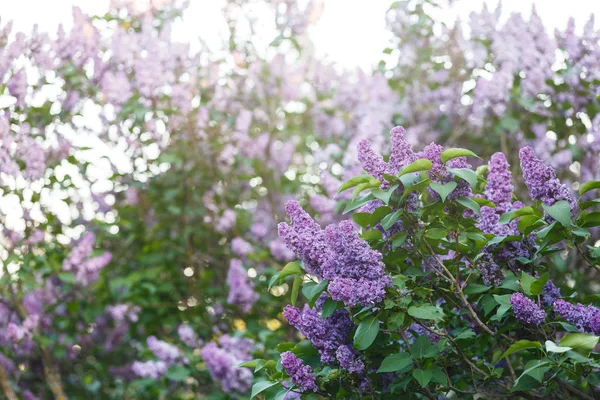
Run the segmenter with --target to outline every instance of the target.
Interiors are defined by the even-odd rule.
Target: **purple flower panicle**
[[[281,354],[281,365],[289,376],[291,381],[303,392],[310,391],[316,392],[318,388],[317,388],[313,371],[311,367],[303,364],[302,360],[301,360],[290,351]]]
[[[521,324],[528,325],[538,325],[544,322],[545,318],[545,312],[536,304],[521,293],[515,293],[511,296],[510,301],[515,317]]]

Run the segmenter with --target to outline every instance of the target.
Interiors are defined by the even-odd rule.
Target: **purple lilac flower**
[[[416,323],[414,323],[408,328],[413,331],[419,336],[425,335],[433,345],[439,342],[440,338],[440,336],[435,334],[424,328],[420,325]],[[408,332],[408,337],[409,341],[413,342],[417,338],[410,332]]]
[[[334,300],[342,301],[348,306],[360,305],[364,306],[371,305],[381,301],[385,296],[385,288],[391,285],[391,278],[385,272],[385,267],[382,261],[382,254],[370,247],[367,242],[358,237],[353,225],[350,221],[343,221],[337,225],[330,225],[325,230],[326,242],[330,250],[330,257],[322,266],[323,277],[331,281],[328,290]]]
[[[147,337],[147,343],[148,347],[157,358],[162,361],[170,365],[174,364],[180,361],[188,362],[187,360],[176,346],[170,344],[166,342],[160,340],[153,336]]]
[[[158,379],[166,373],[168,367],[166,363],[162,361],[146,361],[144,362],[136,361],[132,364],[131,369],[137,376],[142,377],[149,377],[154,379]]]
[[[560,200],[566,200],[569,204],[572,211],[576,205],[575,200],[570,190],[564,185],[560,183],[553,168],[544,165],[542,161],[536,157],[531,147],[527,146],[521,149],[519,153],[521,167],[526,186],[528,187],[531,197],[535,200],[539,200],[549,206]]]
[[[281,364],[290,378],[290,379],[302,392],[311,391],[316,392],[318,388],[317,388],[312,368],[309,366],[305,366],[302,361],[291,352],[290,351],[281,354]]]
[[[389,165],[390,173],[395,175],[399,172],[401,168],[417,160],[417,157],[413,151],[411,145],[406,137],[406,132],[404,128],[400,126],[396,126],[390,131],[391,137],[391,152],[389,160]]]
[[[357,358],[358,353],[352,349],[347,345],[342,345],[337,349],[336,353],[336,357],[341,367],[352,373],[362,374],[365,369],[365,365],[361,360]]]
[[[229,286],[228,303],[238,305],[243,312],[248,313],[251,309],[254,303],[258,300],[259,296],[258,294],[254,292],[253,286],[243,265],[241,260],[237,259],[231,259],[227,278],[227,282]]]
[[[253,251],[253,249],[252,245],[240,237],[235,237],[237,238],[232,239],[231,244],[232,252],[238,256],[242,257],[245,256]]]
[[[189,325],[185,324],[181,324],[178,326],[177,333],[180,340],[185,344],[190,347],[195,348],[201,345],[201,341],[195,332]]]
[[[348,311],[344,309],[337,310],[330,316],[324,319],[321,317],[315,309],[310,309],[307,304],[302,311],[295,307],[288,305],[284,309],[283,314],[290,324],[311,341],[312,345],[319,351],[322,363],[329,364],[334,363],[337,349],[342,345],[350,343],[351,338],[349,336],[354,326],[350,319]]]
[[[485,189],[486,198],[495,204],[497,212],[501,212],[503,213],[509,211],[512,205],[512,198],[514,187],[511,182],[512,178],[508,163],[504,154],[498,151],[497,153],[493,154],[489,162],[489,168],[487,178],[488,182]]]
[[[538,325],[545,321],[545,312],[531,300],[520,293],[515,293],[510,297],[510,302],[514,312],[515,318],[521,323],[525,325]]]
[[[107,252],[100,256],[89,258],[92,252],[95,238],[94,234],[89,233],[82,238],[73,249],[63,263],[63,270],[69,272],[73,272],[76,280],[81,285],[86,286],[96,281],[98,277],[100,270],[104,267],[111,261],[112,257],[111,253]]]
[[[387,181],[383,177],[383,173],[388,173],[388,166],[381,155],[377,154],[371,147],[369,140],[361,140],[358,144],[358,159],[361,163],[364,170],[370,175],[374,177],[383,183]]]
[[[490,286],[497,286],[501,284],[505,277],[504,273],[501,268],[494,260],[493,256],[486,250],[484,250],[483,255],[480,259],[478,265],[483,280],[485,285]]]
[[[291,221],[291,225],[282,222],[278,226],[279,236],[289,249],[295,252],[297,257],[301,259],[306,269],[309,273],[319,277],[322,276],[321,270],[322,266],[329,257],[329,250],[325,242],[325,233],[321,228],[301,207],[298,203],[292,200],[286,203],[285,209]]]
[[[559,299],[553,303],[553,308],[556,313],[568,322],[576,326],[580,331],[589,332],[599,335],[600,333],[600,309],[590,305],[584,305],[580,304],[574,305],[563,300]]]
[[[543,289],[542,298],[542,302],[546,307],[552,305],[554,302],[562,297],[560,291],[560,289],[555,286],[552,280],[548,280],[546,284],[544,285]]]
[[[213,380],[220,382],[222,390],[227,393],[235,392],[244,393],[250,388],[252,381],[252,372],[246,368],[241,368],[236,365],[248,360],[239,358],[232,353],[220,347],[215,342],[210,342],[201,349],[201,355]]]
[[[216,224],[215,229],[219,232],[223,233],[232,229],[236,222],[236,214],[234,210],[228,209],[223,212],[223,213],[218,220]]]
[[[269,242],[269,249],[272,255],[276,260],[281,261],[289,261],[293,260],[295,255],[293,251],[287,248],[285,244],[279,239],[276,239]]]
[[[445,148],[435,143],[431,143],[425,147],[422,152],[416,154],[416,158],[424,158],[429,159],[432,163],[432,168],[428,173],[429,177],[432,181],[444,184],[449,182],[453,179],[454,175],[447,171],[441,159],[441,155]],[[457,186],[448,196],[449,199],[455,199],[462,196],[470,197],[472,194],[469,183],[461,179],[457,181]],[[446,165],[451,168],[470,168],[471,166],[467,161],[465,157],[460,157],[450,160]],[[439,198],[438,194],[432,190],[429,190],[430,195],[435,199]]]

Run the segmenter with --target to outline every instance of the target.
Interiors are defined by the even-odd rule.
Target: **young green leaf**
[[[433,375],[431,369],[415,369],[412,373],[413,376],[421,386],[422,387],[424,387],[428,385]]]
[[[412,363],[412,358],[411,354],[405,352],[391,355],[385,358],[382,362],[380,367],[377,371],[377,373],[391,372],[395,372],[404,369]]]
[[[368,348],[373,342],[377,336],[379,329],[379,322],[374,316],[370,316],[361,321],[355,333],[354,338],[354,347],[358,350],[364,350]]]
[[[579,333],[570,333],[563,336],[559,343],[559,346],[564,347],[571,347],[575,351],[581,354],[585,355],[589,355],[600,339],[600,337],[597,336]]]
[[[416,172],[425,171],[429,171],[432,167],[432,163],[429,159],[421,158],[407,165],[401,169],[397,176],[400,177],[407,174]]]
[[[442,163],[445,163],[452,159],[465,156],[472,156],[477,158],[481,158],[478,156],[473,152],[467,149],[461,148],[449,148],[442,152],[440,156]]]
[[[262,392],[280,383],[278,382],[262,381],[255,383],[252,388],[250,400],[251,399],[255,397]]]
[[[443,203],[447,199],[448,195],[456,188],[457,184],[454,180],[449,182],[445,184],[441,184],[436,182],[430,182],[430,186],[432,190],[439,194]]]
[[[544,204],[542,205],[547,214],[554,219],[559,222],[564,226],[570,226],[571,222],[571,211],[570,206],[568,202],[564,200],[560,200],[552,205],[553,206],[548,206]]]

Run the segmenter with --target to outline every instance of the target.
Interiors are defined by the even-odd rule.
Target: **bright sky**
[[[385,25],[385,12],[393,0],[325,0],[325,10],[318,24],[312,28],[311,34],[316,44],[316,51],[322,55],[328,55],[330,59],[350,68],[358,66],[367,69],[378,62],[382,49],[387,45],[389,37]],[[43,30],[54,32],[59,21],[70,26],[72,5],[78,6],[88,13],[99,13],[107,10],[108,0],[0,0],[0,17],[4,22],[8,19],[14,20],[16,28],[20,30],[29,30],[34,23],[38,23]],[[538,11],[550,30],[558,27],[563,29],[569,16],[574,16],[579,28],[588,20],[591,13],[600,14],[600,1],[586,0],[503,0],[504,18],[511,12],[521,12],[528,15],[533,3]],[[191,0],[191,6],[186,12],[183,24],[176,32],[179,37],[192,39],[200,36],[209,43],[219,43],[219,38],[225,31],[224,21],[220,16],[220,8],[223,0]],[[483,0],[455,0],[455,7],[443,16],[448,23],[458,17],[467,22],[469,11],[481,9]],[[499,0],[485,0],[494,9]]]

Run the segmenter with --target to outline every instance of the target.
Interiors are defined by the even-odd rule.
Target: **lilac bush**
[[[576,197],[556,176],[554,170],[539,160],[530,147],[521,149],[521,172],[512,171],[504,153],[494,153],[487,167],[474,170],[466,159],[478,157],[472,151],[461,148],[445,148],[433,142],[417,153],[404,144],[405,129],[398,127],[391,131],[393,145],[388,158],[377,154],[364,142],[359,142],[359,156],[369,176],[360,175],[341,184],[340,192],[354,188],[353,196],[339,200],[349,218],[322,228],[295,202],[288,203],[287,212],[292,224],[282,223],[278,231],[303,264],[289,263],[280,273],[279,280],[294,280],[291,303],[305,302],[304,306],[287,305],[282,312],[288,323],[302,334],[300,342],[279,345],[281,368],[272,360],[256,360],[256,365],[272,363],[265,381],[255,383],[255,388],[281,384],[266,397],[313,391],[323,397],[372,398],[422,397],[444,398],[467,395],[489,397],[551,397],[556,395],[590,399],[596,395],[599,371],[596,364],[600,314],[594,305],[571,304],[564,296],[564,276],[556,269],[553,259],[555,252],[570,248],[586,261],[588,269],[597,269],[597,247],[581,248],[590,235],[589,228],[600,224],[585,208],[594,203]],[[521,199],[513,189],[517,176],[522,176],[530,193]],[[597,182],[581,183],[580,196],[600,186]]]

